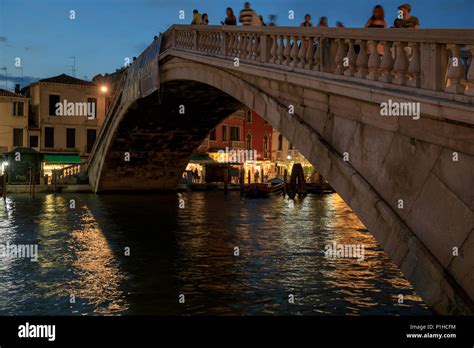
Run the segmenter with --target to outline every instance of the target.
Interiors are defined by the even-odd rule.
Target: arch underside
[[[162,65],[161,77],[163,84],[161,103],[157,92],[134,103],[118,122],[115,133],[108,149],[95,191],[134,190],[174,189],[192,153],[201,143],[211,129],[243,105],[254,110],[275,128],[301,152],[329,182],[368,228],[390,257],[398,266],[428,306],[436,313],[473,314],[472,268],[472,257],[461,264],[449,254],[452,245],[458,245],[467,255],[469,246],[474,245],[472,231],[464,232],[465,226],[472,226],[472,204],[470,196],[450,184],[446,184],[456,196],[456,201],[449,201],[445,204],[456,205],[460,212],[448,221],[423,221],[444,208],[437,200],[447,199],[448,195],[437,182],[445,180],[441,169],[450,164],[445,160],[447,148],[398,134],[390,125],[366,125],[351,114],[371,105],[355,105],[355,99],[346,99],[349,106],[345,112],[340,104],[342,98],[320,91],[307,91],[285,83],[273,84],[264,76],[249,76],[177,58],[171,58]],[[469,170],[463,172],[460,167],[457,180],[464,184],[469,182]],[[397,210],[397,197],[406,197],[404,211]],[[456,231],[447,235],[443,224],[451,224]],[[295,115],[289,115],[287,106],[290,102],[295,105]],[[472,166],[474,162],[473,156],[463,154],[465,160]],[[342,160],[346,148],[350,155],[349,163]],[[123,161],[125,151],[131,154],[130,162]],[[185,114],[178,113],[180,105],[185,106]],[[440,191],[431,197],[432,190]],[[331,98],[337,101],[331,106]],[[425,192],[431,184],[430,192]]]

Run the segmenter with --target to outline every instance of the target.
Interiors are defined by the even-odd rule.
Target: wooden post
[[[32,168],[30,168],[29,171],[29,194],[31,198],[32,190]]]
[[[229,168],[227,167],[225,168],[224,169],[224,195],[227,195],[228,187],[229,172]]]
[[[243,169],[240,172],[240,179],[239,177],[240,185],[240,195],[243,196],[244,194],[245,175],[245,173]]]
[[[32,186],[32,197],[34,200],[35,196],[35,172],[33,168],[32,171],[32,180],[31,178]]]
[[[248,170],[248,177],[247,178],[249,186],[251,183],[251,172],[252,171]]]
[[[287,192],[287,180],[288,172],[286,168],[284,170],[284,178],[283,195],[285,196]]]
[[[56,174],[56,170],[53,170],[52,173],[52,177],[54,188],[54,194],[56,194],[56,179],[57,175]]]

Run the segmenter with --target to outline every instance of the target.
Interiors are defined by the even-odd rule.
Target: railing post
[[[271,52],[273,42],[272,41],[269,35],[265,34],[261,34],[260,37],[260,62],[265,63],[269,62],[271,56]],[[275,51],[276,49],[276,44],[275,46]]]
[[[172,30],[172,48],[176,48],[176,34],[177,36],[176,30],[174,27]]]
[[[227,39],[228,33],[224,32],[226,31],[221,30],[220,34],[221,40],[221,45],[220,50],[221,48],[221,53],[224,57],[227,56],[227,44],[228,40]]]
[[[443,89],[445,85],[445,70],[447,66],[447,56],[446,45],[433,43],[421,43],[420,56],[421,88],[425,89],[438,91]]]
[[[465,94],[470,96],[474,96],[474,45],[469,45],[467,46],[471,53],[471,61],[467,75],[468,88],[465,90]]]
[[[198,32],[197,30],[193,30],[193,51],[197,51],[198,49]]]

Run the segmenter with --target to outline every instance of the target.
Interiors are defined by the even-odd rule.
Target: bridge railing
[[[474,53],[474,29],[361,29],[327,28],[275,27],[247,27],[174,25],[165,33],[163,50],[174,49],[190,51],[201,54],[236,60],[297,71],[305,73],[341,75],[346,77],[420,89],[445,92],[459,95],[474,96],[474,65],[471,60]]]

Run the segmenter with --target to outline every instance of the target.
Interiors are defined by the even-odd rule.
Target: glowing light
[[[107,86],[101,86],[101,91],[102,93],[106,93],[108,90]]]

